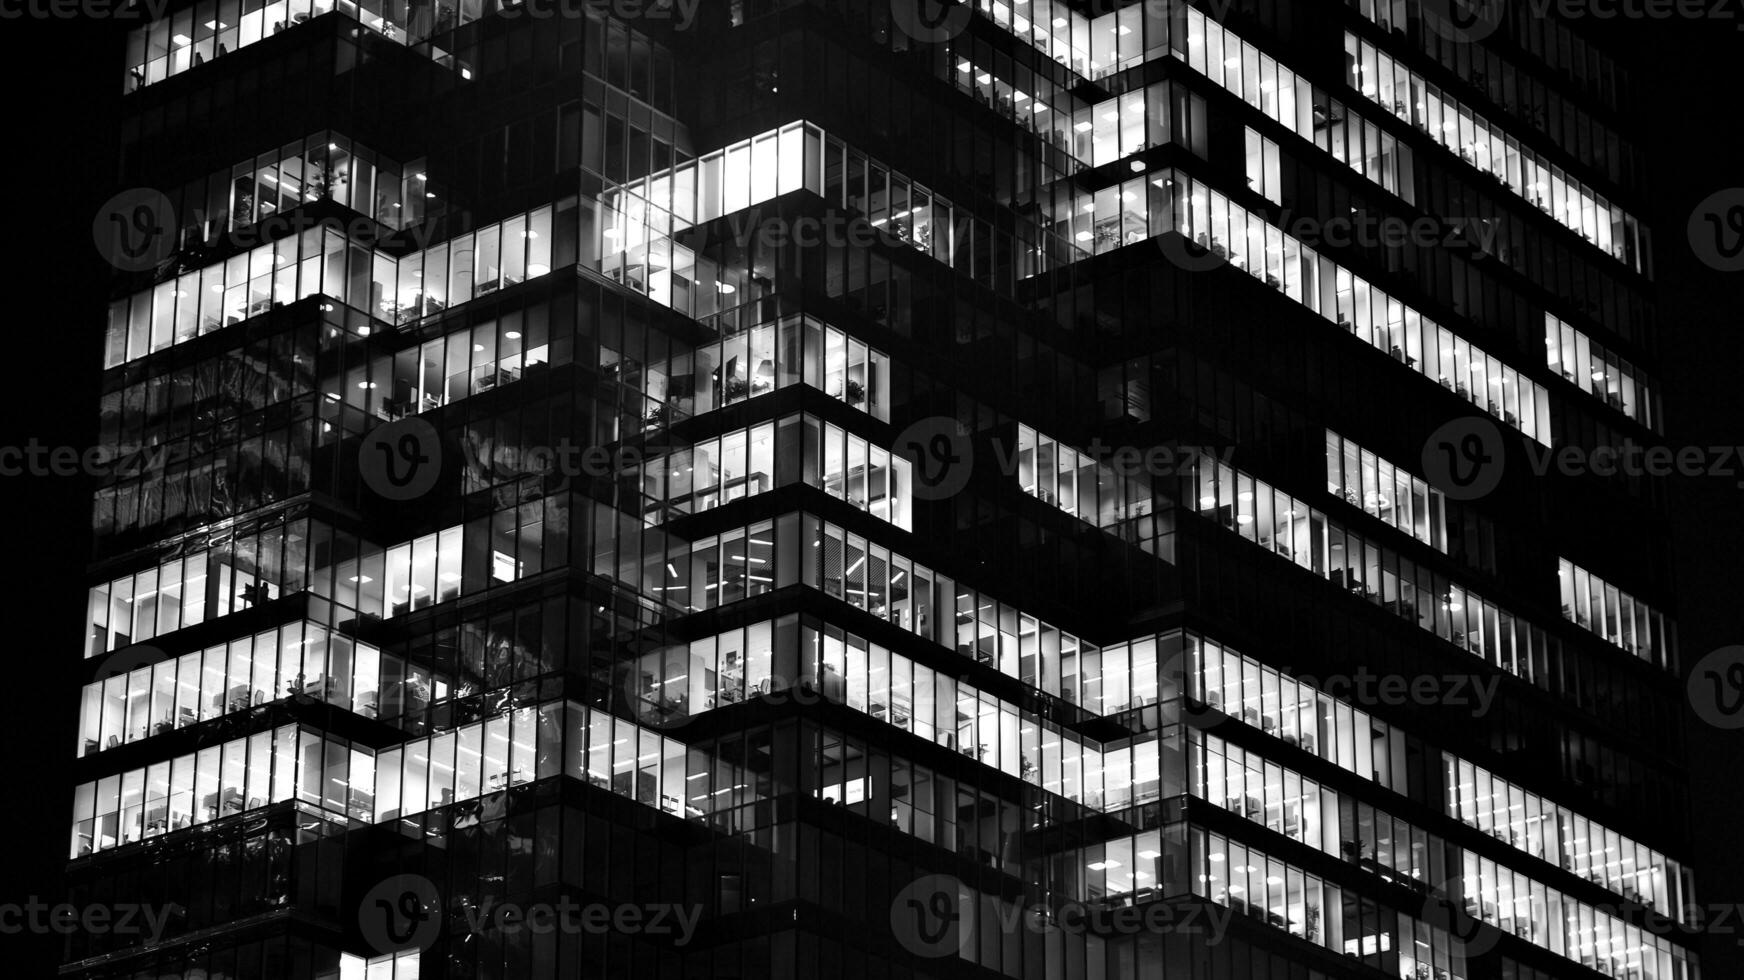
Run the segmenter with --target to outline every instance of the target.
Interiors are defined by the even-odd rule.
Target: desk
[[[480,392],[487,391],[513,382],[516,378],[513,372],[507,369],[498,368],[491,370],[480,370],[474,380],[474,392]]]

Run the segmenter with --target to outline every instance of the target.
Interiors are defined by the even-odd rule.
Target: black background
[[[0,84],[6,119],[0,130],[0,251],[0,445],[92,446],[96,428],[96,375],[101,356],[105,269],[92,241],[91,223],[102,203],[119,189],[115,151],[122,56],[117,24],[86,19],[0,19]],[[1739,70],[1744,67],[1744,4],[1727,1],[1728,19],[1584,21],[1580,28],[1615,51],[1650,97],[1651,116],[1638,121],[1638,143],[1650,151],[1651,196],[1645,216],[1655,232],[1668,430],[1677,445],[1744,444],[1744,273],[1714,273],[1694,261],[1683,232],[1693,207],[1715,190],[1744,186]],[[69,837],[71,786],[65,777],[73,752],[84,599],[81,574],[89,509],[87,487],[76,478],[0,477],[0,569],[5,630],[0,639],[0,903],[61,899],[58,876]],[[1675,480],[1680,636],[1686,666],[1716,646],[1744,642],[1744,490],[1732,477]],[[1744,808],[1744,732],[1719,732],[1689,718],[1698,902],[1744,904],[1744,848],[1738,847]],[[0,976],[53,977],[60,950],[52,936],[0,936]],[[1744,924],[1733,922],[1730,931],[1709,938],[1701,963],[1706,980],[1744,979]],[[0,10],[16,11],[20,0],[0,0]]]

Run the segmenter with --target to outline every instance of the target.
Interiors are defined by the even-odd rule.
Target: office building
[[[814,2],[527,4],[198,0],[126,33],[119,187],[152,188],[169,237],[160,262],[115,276],[103,371],[102,440],[124,461],[96,489],[80,726],[68,871],[76,901],[170,909],[159,936],[77,935],[65,977],[885,977],[1691,980],[1698,976],[1663,491],[1652,476],[1534,469],[1550,451],[1662,443],[1651,256],[1627,70],[1568,26],[1514,5],[1495,21],[1447,21],[1419,0],[1113,4],[988,0],[961,7]]]

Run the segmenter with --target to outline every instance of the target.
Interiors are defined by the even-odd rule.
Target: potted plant
[[[858,381],[849,378],[844,385],[845,400],[852,405],[857,405],[865,398],[864,386]]]

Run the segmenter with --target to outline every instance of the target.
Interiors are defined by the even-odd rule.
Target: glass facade
[[[80,711],[80,756],[140,740],[286,698],[311,698],[366,717],[388,719],[419,713],[432,701],[449,697],[449,681],[431,671],[310,621],[275,628],[86,685]]]
[[[626,491],[616,503],[620,509],[640,512],[651,527],[679,515],[700,512],[783,485],[802,481],[907,531],[911,527],[910,462],[852,432],[808,415],[791,415],[744,430],[733,431],[636,465],[625,475]]]
[[[181,219],[184,243],[215,242],[224,234],[252,226],[314,201],[330,201],[370,218],[388,232],[403,230],[444,215],[451,205],[443,185],[427,176],[422,159],[399,163],[357,143],[341,133],[322,131],[248,158],[184,185],[170,203]]]
[[[447,44],[454,28],[505,8],[495,0],[466,0],[455,6],[443,5],[437,10],[396,0],[242,0],[205,0],[128,34],[124,91],[134,92],[333,12],[381,37],[413,48],[470,81],[473,70],[464,59],[456,60]]]
[[[182,274],[111,304],[104,367],[114,367],[171,346],[178,345],[311,296],[329,296],[389,323],[409,321],[550,271],[552,210],[545,207],[400,258],[359,246],[332,228],[315,228],[238,254],[222,262]]]
[[[1638,657],[1674,670],[1677,663],[1675,628],[1664,615],[1566,559],[1558,559],[1558,577],[1561,593],[1563,618],[1574,623]]]
[[[1425,975],[1430,968],[1455,976],[1465,976],[1464,946],[1444,929],[1367,898],[1219,834],[1202,833],[1194,838],[1194,893],[1317,944],[1404,979]]]
[[[1185,48],[1177,38],[1171,48],[1176,57],[1298,136],[1304,138],[1385,189],[1410,202],[1415,194],[1410,148],[1310,82],[1202,12],[1184,4],[1178,7],[1185,26]]]
[[[280,522],[251,534],[239,534],[222,543],[91,588],[89,595],[89,632],[85,654],[87,658],[134,644],[296,592],[306,587],[308,523],[303,521]]]
[[[333,737],[292,724],[208,747],[145,768],[133,769],[78,786],[74,796],[72,857],[80,857],[281,803],[293,802],[343,818],[366,819],[370,813],[374,765],[373,753]]]
[[[1551,415],[1547,390],[1512,367],[1476,347],[1404,303],[1215,190],[1184,175],[1175,172],[1150,179],[1153,225],[1157,231],[1175,231],[1353,334],[1531,438],[1548,446]],[[1146,181],[1135,181],[1133,194],[1143,196]]]
[[[1660,914],[1684,922],[1691,906],[1679,865],[1664,856],[1593,821],[1497,777],[1483,767],[1444,754],[1444,763],[1449,788],[1447,810],[1464,822],[1509,843],[1517,849],[1556,864],[1623,897],[1654,908]]]
[[[1152,513],[1156,495],[1149,480],[1141,476],[1117,472],[1111,463],[1099,460],[1021,424],[1018,429],[1017,477],[1025,492],[1096,527],[1109,528]]]
[[[755,324],[721,340],[647,364],[625,352],[601,345],[601,371],[623,386],[641,395],[644,427],[655,429],[799,383],[818,389],[883,421],[889,421],[890,361],[888,355],[809,315],[795,315],[776,322]]]
[[[1471,915],[1616,977],[1644,950],[1661,961],[1660,976],[1677,976],[1688,970],[1686,952],[1614,916],[1600,913],[1600,927],[1591,926],[1593,909],[1507,865],[1448,844],[1444,839],[1300,776],[1282,766],[1209,735],[1191,738],[1189,770],[1193,794],[1267,828],[1365,867],[1390,880],[1395,873],[1431,885],[1461,871]],[[1692,907],[1680,865],[1592,820],[1491,775],[1490,771],[1444,752],[1447,814],[1511,846],[1513,852],[1548,861],[1610,891],[1614,896],[1683,923]],[[1188,691],[1210,707],[1408,796],[1404,776],[1405,734],[1213,642],[1189,637]],[[1358,741],[1368,730],[1376,743],[1371,760],[1357,755]],[[1546,932],[1566,914],[1570,929]],[[1585,915],[1589,940],[1572,926]]]
[[[1351,86],[1458,155],[1465,162],[1501,181],[1506,189],[1529,202],[1590,243],[1637,272],[1648,268],[1648,248],[1637,219],[1520,142],[1377,46],[1351,34],[1345,34],[1345,52]]]
[[[308,590],[356,612],[375,617],[390,617],[536,574],[545,568],[546,532],[566,523],[568,504],[564,497],[538,499],[390,546],[377,545],[307,519],[282,521],[226,542],[90,589],[87,658],[136,644]]]
[[[1328,430],[1326,434],[1327,489],[1335,496],[1444,553],[1447,549],[1447,523],[1444,498],[1440,491],[1423,480]]]
[[[1214,460],[1204,457],[1183,482],[1195,499],[1197,513],[1371,603],[1512,674],[1530,680],[1552,654],[1546,629],[1496,605],[1447,577],[1347,528],[1318,510],[1275,490],[1270,485]]]
[[[1547,313],[1544,318],[1545,343],[1550,368],[1583,391],[1655,431],[1661,431],[1661,413],[1658,386],[1628,359],[1620,356],[1569,324]]]
[[[127,463],[97,478],[76,726],[69,872],[80,901],[146,900],[192,910],[159,946],[84,937],[62,973],[81,980],[161,975],[382,980],[590,975],[778,978],[819,971],[898,977],[1321,979],[1377,970],[1401,980],[1537,980],[1578,964],[1619,980],[1696,980],[1690,908],[1694,890],[1675,714],[1675,623],[1649,533],[1596,543],[1561,481],[1511,477],[1506,491],[1471,499],[1437,483],[1425,439],[1462,415],[1494,419],[1508,455],[1654,439],[1662,430],[1649,249],[1615,65],[1544,25],[1506,15],[1502,53],[1426,43],[1416,0],[1210,10],[1176,2],[1105,8],[980,0],[949,12],[967,26],[929,43],[893,8],[828,0],[737,0],[709,9],[667,2],[546,17],[518,4],[198,0],[127,35],[123,186],[164,186],[179,216],[175,257],[111,283],[100,389],[100,447]],[[699,928],[680,943],[621,928],[551,935],[493,925],[484,910],[582,898],[695,909]],[[427,879],[442,928],[402,949],[373,937],[364,893],[401,875]],[[968,940],[933,957],[902,920],[935,875],[950,881]],[[1357,219],[1459,225],[1481,240],[1373,244],[1310,231]],[[1089,917],[1192,909],[1231,929],[1076,929]],[[1368,671],[1405,684],[1452,678],[1482,691],[1481,706],[1344,684]],[[1654,491],[1630,485],[1601,504],[1610,520],[1650,528]],[[381,449],[434,479],[416,494],[370,466]]]

